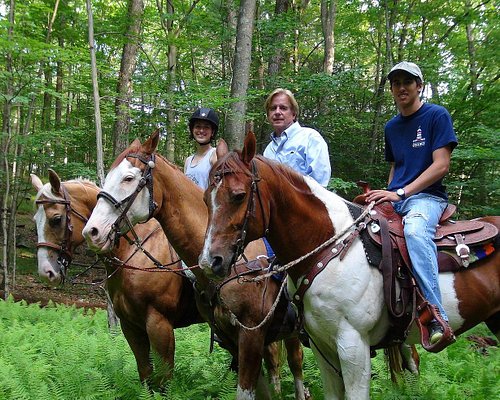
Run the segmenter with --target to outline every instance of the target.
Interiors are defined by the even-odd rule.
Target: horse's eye
[[[232,197],[232,201],[235,203],[242,203],[246,196],[246,193],[244,192],[239,192],[237,193],[233,193]]]
[[[60,226],[62,221],[62,217],[61,215],[57,215],[50,219],[49,220],[49,225],[53,228],[59,227]]]
[[[123,178],[123,181],[127,183],[131,182],[135,179],[134,178],[133,176],[127,176]]]

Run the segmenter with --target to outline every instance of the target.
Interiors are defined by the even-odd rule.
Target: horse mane
[[[114,168],[120,164],[128,155],[140,152],[141,148],[140,142],[139,144],[135,144],[135,142],[134,142],[118,156],[112,164],[110,168],[110,170]],[[162,160],[170,166],[175,169],[182,172],[184,171],[177,165],[167,159],[163,156],[157,152],[155,151],[154,153],[156,157],[160,158]]]
[[[156,152],[155,151],[155,156],[161,159],[162,160],[171,167],[177,170],[182,173],[183,173],[183,169],[176,164],[168,160],[167,158],[160,154]]]
[[[286,181],[292,185],[296,191],[303,193],[310,193],[310,190],[304,179],[304,176],[286,165],[267,158],[261,155],[255,155],[254,159],[264,163],[272,169],[274,175],[281,176]],[[212,178],[214,173],[219,170],[225,171],[226,170],[236,173],[241,173],[251,177],[253,171],[250,171],[241,159],[241,150],[234,150],[221,160],[221,163],[216,168],[212,169],[210,176],[210,181]],[[285,194],[282,187],[281,195]]]

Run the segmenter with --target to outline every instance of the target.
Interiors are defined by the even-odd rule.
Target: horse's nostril
[[[215,274],[219,276],[223,276],[223,257],[219,256],[214,256],[212,260],[211,267],[211,268],[214,273]]]
[[[90,235],[94,237],[98,235],[98,229],[95,227],[94,227],[90,229]]]

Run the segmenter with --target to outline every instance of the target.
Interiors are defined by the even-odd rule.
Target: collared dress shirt
[[[309,176],[325,187],[327,186],[331,176],[331,168],[327,144],[319,132],[311,128],[303,127],[296,121],[279,136],[271,135],[271,141],[264,150],[263,156],[287,165],[296,171],[304,175]]]

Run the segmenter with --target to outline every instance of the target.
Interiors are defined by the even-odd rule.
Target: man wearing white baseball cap
[[[385,158],[391,165],[387,190],[373,190],[368,193],[367,202],[391,201],[396,211],[403,216],[405,238],[416,279],[424,295],[429,302],[437,307],[446,326],[448,318],[442,304],[438,276],[437,248],[433,240],[438,222],[447,205],[448,198],[445,187],[442,182],[449,169],[451,154],[457,143],[450,114],[443,106],[422,102],[423,76],[421,70],[415,63],[404,61],[395,65],[388,74],[390,89],[399,113],[385,125]],[[429,326],[429,338],[432,345],[440,342],[446,329],[452,329],[433,320]]]

